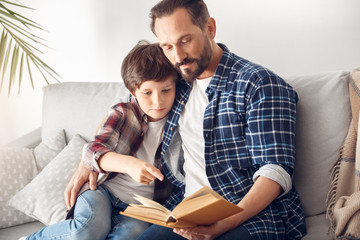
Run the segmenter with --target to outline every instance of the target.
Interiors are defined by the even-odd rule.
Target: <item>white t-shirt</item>
[[[179,132],[181,136],[185,162],[184,164],[185,180],[185,198],[204,186],[210,186],[205,170],[204,149],[203,124],[203,120],[205,109],[209,102],[205,92],[206,89],[212,78],[205,78],[207,79],[195,80],[193,83],[189,98],[180,116],[179,123]]]
[[[133,195],[136,194],[152,199],[154,191],[154,181],[147,185],[142,184],[137,182],[131,178],[128,174],[119,173],[113,178],[108,180],[103,183],[114,195],[124,202],[129,203],[135,203],[137,202],[133,199]],[[166,117],[156,122],[148,122],[148,129],[140,146],[138,150],[135,155],[135,157],[141,159],[150,163],[154,164],[155,157],[156,151],[161,142],[162,138],[163,129],[167,119]]]

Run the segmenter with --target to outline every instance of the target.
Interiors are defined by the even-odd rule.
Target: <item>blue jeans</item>
[[[74,211],[74,218],[51,225],[44,228],[38,232],[34,233],[26,238],[28,240],[42,239],[53,240],[61,240],[65,239],[82,240],[110,239],[123,240],[135,239],[150,225],[147,223],[121,215],[119,212],[125,210],[128,205],[117,198],[110,192],[105,187],[99,186],[97,190],[93,191],[89,190],[81,194],[77,199]]]
[[[137,240],[186,240],[183,237],[173,232],[174,231],[170,228],[163,227],[158,225],[153,225],[146,230],[144,232]],[[252,239],[250,234],[246,228],[240,225],[240,226],[225,233],[216,238],[216,240],[235,240],[239,239],[244,240],[248,240]]]

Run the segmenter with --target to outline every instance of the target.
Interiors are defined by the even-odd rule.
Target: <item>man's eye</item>
[[[182,42],[182,44],[186,44],[190,42],[192,40],[190,39],[183,39]]]

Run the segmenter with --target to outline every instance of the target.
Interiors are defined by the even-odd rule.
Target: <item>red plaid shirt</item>
[[[143,140],[143,137],[147,129],[147,116],[142,111],[134,98],[131,102],[125,103],[119,103],[113,106],[109,111],[107,118],[92,141],[85,145],[83,149],[83,161],[86,166],[93,171],[101,173],[106,173],[98,166],[98,161],[102,155],[108,152],[114,152],[126,155],[133,155],[138,149]]]

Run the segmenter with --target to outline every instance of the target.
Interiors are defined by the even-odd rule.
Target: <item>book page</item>
[[[128,207],[127,207],[125,211],[125,212],[134,216],[140,216],[144,217],[158,220],[163,221],[165,222],[168,218],[168,215],[165,213],[161,211],[158,210],[160,209],[149,208],[145,206],[138,205],[134,206],[132,205]]]
[[[171,215],[171,212],[169,210],[155,207],[150,206],[146,206],[139,204],[129,204],[129,207],[127,208],[134,209],[140,209],[135,211],[139,212],[143,212],[145,213],[150,211],[151,212],[158,212],[156,213],[163,215],[161,216],[166,216]],[[145,215],[144,213],[143,215]]]
[[[172,214],[171,213],[171,211],[167,209],[163,206],[155,201],[152,200],[145,197],[143,197],[139,195],[135,194],[134,197],[134,199],[138,201],[144,206],[150,207],[153,208],[158,209],[167,214],[168,215]],[[135,204],[130,204],[131,206],[135,206]]]

